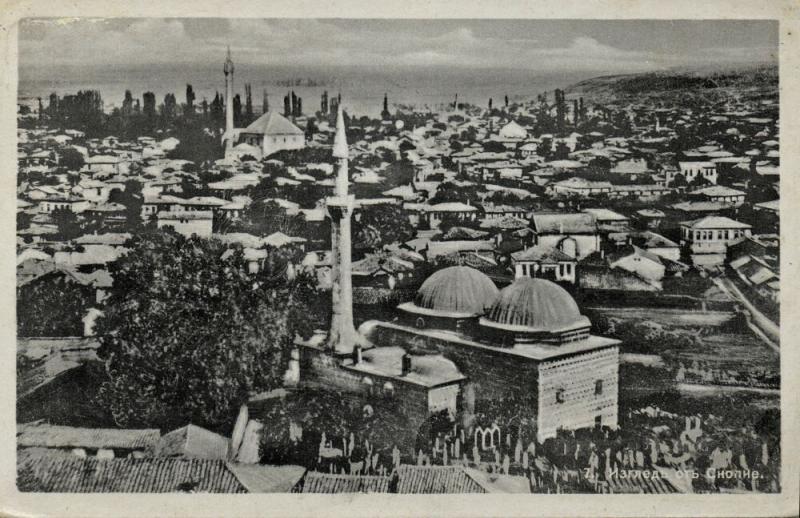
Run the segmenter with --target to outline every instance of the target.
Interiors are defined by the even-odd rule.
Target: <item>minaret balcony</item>
[[[334,196],[326,198],[325,204],[329,214],[332,217],[344,217],[349,216],[353,212],[355,205],[355,196],[351,194],[344,196]]]

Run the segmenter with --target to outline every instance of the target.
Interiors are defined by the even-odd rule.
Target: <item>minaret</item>
[[[341,103],[338,104],[337,124],[333,147],[333,157],[338,160],[338,171],[335,183],[334,196],[326,199],[326,205],[332,224],[332,313],[331,326],[327,346],[333,354],[351,355],[355,345],[361,342],[353,325],[351,262],[351,218],[356,198],[348,193],[349,182],[348,173],[348,147]]]
[[[228,47],[226,60],[224,64],[224,69],[226,88],[225,108],[226,116],[225,143],[225,154],[226,158],[231,154],[233,146],[233,132],[234,128],[233,119],[233,87],[234,65],[231,56],[230,46]]]

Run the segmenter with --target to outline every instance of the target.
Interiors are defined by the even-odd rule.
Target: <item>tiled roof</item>
[[[390,478],[385,476],[363,476],[347,475],[329,474],[314,472],[309,472],[305,476],[301,492],[306,493],[385,493],[389,492],[389,482]]]
[[[261,116],[240,132],[245,133],[256,133],[268,135],[303,135],[303,131],[286,118],[274,111],[269,111]]]
[[[416,494],[439,494],[462,493],[485,493],[486,491],[468,475],[463,468],[456,466],[411,466],[405,465],[398,468],[399,480],[397,493]]]
[[[222,460],[196,460],[165,458],[128,458],[100,459],[92,457],[82,458],[69,453],[37,448],[28,448],[17,451],[17,468],[19,480],[24,480],[29,491],[74,493],[119,492],[148,493],[182,492],[243,493],[247,490]]]

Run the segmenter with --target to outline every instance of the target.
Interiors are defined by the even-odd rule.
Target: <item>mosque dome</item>
[[[581,314],[578,305],[567,291],[553,282],[544,279],[523,277],[514,281],[511,285],[501,290],[494,303],[480,323],[485,326],[504,330],[527,333],[545,333],[557,334],[590,327],[590,320]]]
[[[414,302],[401,304],[398,309],[416,313],[455,318],[464,318],[484,313],[491,306],[499,292],[494,283],[484,274],[474,268],[463,266],[455,266],[438,270],[426,279],[418,291]]]

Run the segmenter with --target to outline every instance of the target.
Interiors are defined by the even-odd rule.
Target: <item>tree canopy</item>
[[[105,362],[109,378],[101,388],[99,397],[120,426],[177,427],[189,422],[215,429],[226,429],[238,407],[253,392],[273,389],[281,384],[288,360],[288,353],[295,333],[307,335],[313,320],[300,302],[314,298],[302,280],[289,280],[286,264],[280,266],[270,263],[270,269],[253,276],[247,273],[247,264],[240,249],[229,250],[219,241],[185,237],[169,232],[145,232],[132,239],[131,252],[110,269],[115,282],[103,316],[98,320],[96,328],[101,344],[99,355]]]

